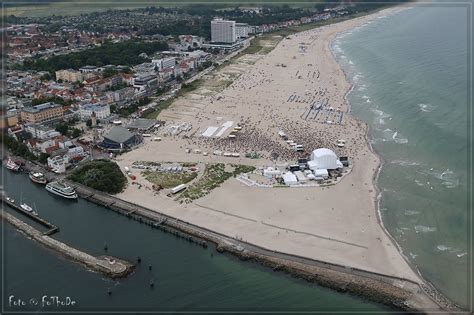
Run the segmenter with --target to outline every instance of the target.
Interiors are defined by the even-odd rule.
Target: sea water
[[[430,281],[444,294],[462,306],[468,305],[468,269],[470,258],[468,232],[468,150],[473,144],[468,135],[468,40],[467,7],[435,4],[415,7],[377,18],[345,34],[341,34],[332,44],[333,51],[354,88],[348,97],[352,112],[370,125],[370,142],[384,162],[378,181],[381,197],[380,209],[383,221],[402,248],[409,260],[418,267],[424,277]]]

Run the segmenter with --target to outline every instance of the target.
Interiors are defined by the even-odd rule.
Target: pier
[[[124,277],[132,271],[134,266],[129,262],[110,256],[100,256],[96,257],[76,249],[66,244],[54,239],[47,235],[45,235],[33,227],[10,214],[4,211],[0,211],[0,217],[12,225],[18,230],[47,247],[52,249],[66,257],[74,261],[82,264],[92,270],[103,273],[105,275],[112,278],[119,278]]]
[[[45,232],[42,234],[49,236],[59,232],[59,227],[47,221],[46,220],[23,209],[19,206],[11,201],[6,199],[6,198],[2,193],[1,198],[1,200],[3,204],[3,205],[7,205],[18,212],[26,216],[36,222],[49,229]]]

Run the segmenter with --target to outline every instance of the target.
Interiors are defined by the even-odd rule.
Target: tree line
[[[106,43],[101,46],[86,50],[65,55],[59,55],[51,57],[47,59],[38,59],[40,58],[26,60],[21,64],[16,65],[16,69],[25,70],[48,71],[51,73],[61,69],[69,69],[67,68],[77,69],[87,65],[97,66],[98,67],[110,64],[115,65],[120,65],[131,66],[142,63],[147,61],[147,59],[139,56],[142,53],[149,55],[159,51],[168,50],[168,43],[159,41],[148,42],[135,40],[131,40],[120,43]]]

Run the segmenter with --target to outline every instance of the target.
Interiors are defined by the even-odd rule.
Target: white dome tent
[[[338,160],[337,156],[332,150],[325,148],[321,148],[314,150],[311,154],[311,161],[308,162],[310,169],[335,169],[343,167],[342,163]]]

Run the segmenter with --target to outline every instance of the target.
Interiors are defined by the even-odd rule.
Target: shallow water
[[[468,252],[468,209],[467,205],[468,179],[468,147],[472,145],[472,139],[468,139],[467,26],[467,10],[461,6],[432,5],[413,8],[375,20],[351,32],[338,37],[333,44],[333,51],[354,87],[348,97],[353,113],[370,125],[371,144],[385,161],[378,183],[381,194],[381,211],[384,223],[412,262],[418,266],[423,275],[446,295],[463,306],[468,305],[468,264],[471,258]]]

